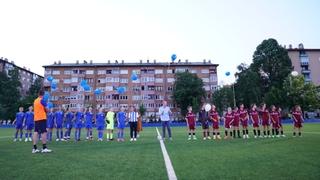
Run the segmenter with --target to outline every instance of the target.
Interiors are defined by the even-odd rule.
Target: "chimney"
[[[289,49],[292,49],[292,44],[289,44]]]
[[[304,47],[302,43],[301,42],[298,46],[299,49],[304,49]]]
[[[55,60],[54,62],[55,66],[57,63]]]
[[[122,60],[121,63],[124,64],[124,60]]]
[[[3,57],[1,57],[0,60],[3,60]]]
[[[82,63],[87,64],[87,61],[85,60],[82,61],[84,62]]]
[[[187,60],[186,58],[185,63],[188,64],[188,59]]]
[[[149,60],[147,60],[147,63],[149,63]]]
[[[286,49],[286,45],[282,46],[285,48],[283,49]]]
[[[12,64],[14,64],[14,61],[11,61]],[[8,61],[7,57],[5,60]]]
[[[156,59],[154,59],[154,64],[156,64]]]
[[[58,64],[61,65],[61,60],[60,61],[59,59]]]
[[[115,63],[118,64],[118,60],[115,60]]]
[[[208,60],[208,63],[211,64],[211,60]]]
[[[93,60],[90,60],[90,64],[93,64]]]
[[[108,64],[110,64],[110,60],[108,60]]]
[[[179,64],[181,61],[181,59],[179,59],[178,62]]]
[[[204,58],[203,63],[206,64],[206,59],[205,60]]]
[[[140,64],[142,64],[143,60],[140,60]]]
[[[76,64],[79,64],[79,60],[76,60]]]

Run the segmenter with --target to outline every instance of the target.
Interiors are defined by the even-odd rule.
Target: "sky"
[[[299,43],[303,43],[305,48],[320,48],[320,0],[194,0],[54,0],[0,0],[0,57],[4,57],[14,61],[16,65],[24,66],[39,74],[44,75],[43,65],[52,64],[60,59],[62,63],[73,63],[77,61],[90,60],[101,63],[111,60],[125,60],[125,62],[139,62],[139,59],[163,62],[169,62],[172,54],[176,54],[178,59],[183,61],[187,59],[191,62],[209,60],[218,64],[218,78],[220,84],[227,84],[234,81],[233,75],[226,77],[225,72],[235,73],[237,65],[244,62],[250,64],[256,47],[265,39],[274,38],[282,45],[297,47]]]

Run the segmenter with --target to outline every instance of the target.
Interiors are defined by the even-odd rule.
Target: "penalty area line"
[[[173,167],[169,156],[166,149],[165,145],[162,139],[157,127],[156,126],[157,135],[158,135],[157,137],[159,140],[162,152],[164,159],[167,172],[168,178],[170,180],[177,180],[177,178]]]

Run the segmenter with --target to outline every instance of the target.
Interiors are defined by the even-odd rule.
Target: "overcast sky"
[[[53,0],[0,0],[0,57],[5,57],[13,61],[20,66],[25,66],[42,75],[44,71],[42,65],[51,64],[55,61],[72,62],[92,59],[95,62],[107,62],[107,60],[123,59],[127,62],[137,62],[141,59],[146,60],[170,61],[171,54],[176,53],[178,59],[193,61],[201,61],[210,59],[219,65],[218,71],[219,81],[229,82],[233,81],[233,76],[226,77],[225,72],[230,71],[233,75],[236,71],[236,66],[242,62],[251,63],[253,53],[257,45],[267,38],[276,38],[280,44],[292,44],[295,48],[300,43],[304,44],[305,48],[320,48],[320,0],[314,0],[214,0]]]

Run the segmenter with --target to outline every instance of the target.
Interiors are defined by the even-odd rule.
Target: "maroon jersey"
[[[233,122],[234,117],[233,113],[226,113],[225,116],[225,128],[229,129],[230,127],[231,129],[232,120]]]
[[[300,128],[302,127],[302,113],[299,111],[294,111],[293,110],[292,115],[294,118],[294,126]]]
[[[261,111],[261,115],[262,123],[263,126],[269,126],[269,112],[266,108],[264,111]]]
[[[219,116],[217,111],[212,111],[211,109],[210,114],[210,118],[213,123],[213,125],[212,123],[213,129],[219,129]]]
[[[280,115],[278,111],[271,111],[270,114],[272,125],[273,128],[278,128],[279,127],[279,123]]]
[[[240,118],[241,123],[243,127],[247,127],[248,125],[248,120],[247,116],[248,114],[247,110],[243,109],[244,110],[239,110]]]
[[[233,122],[233,126],[235,127],[239,127],[240,115],[239,111],[235,112],[233,112],[234,119]]]
[[[192,113],[188,112],[186,116],[189,126],[192,125],[194,126],[195,125],[195,121],[196,115],[195,114],[191,112]]]
[[[252,117],[253,127],[259,127],[259,115],[258,111],[254,110],[255,111],[251,111],[250,113],[251,119]]]

